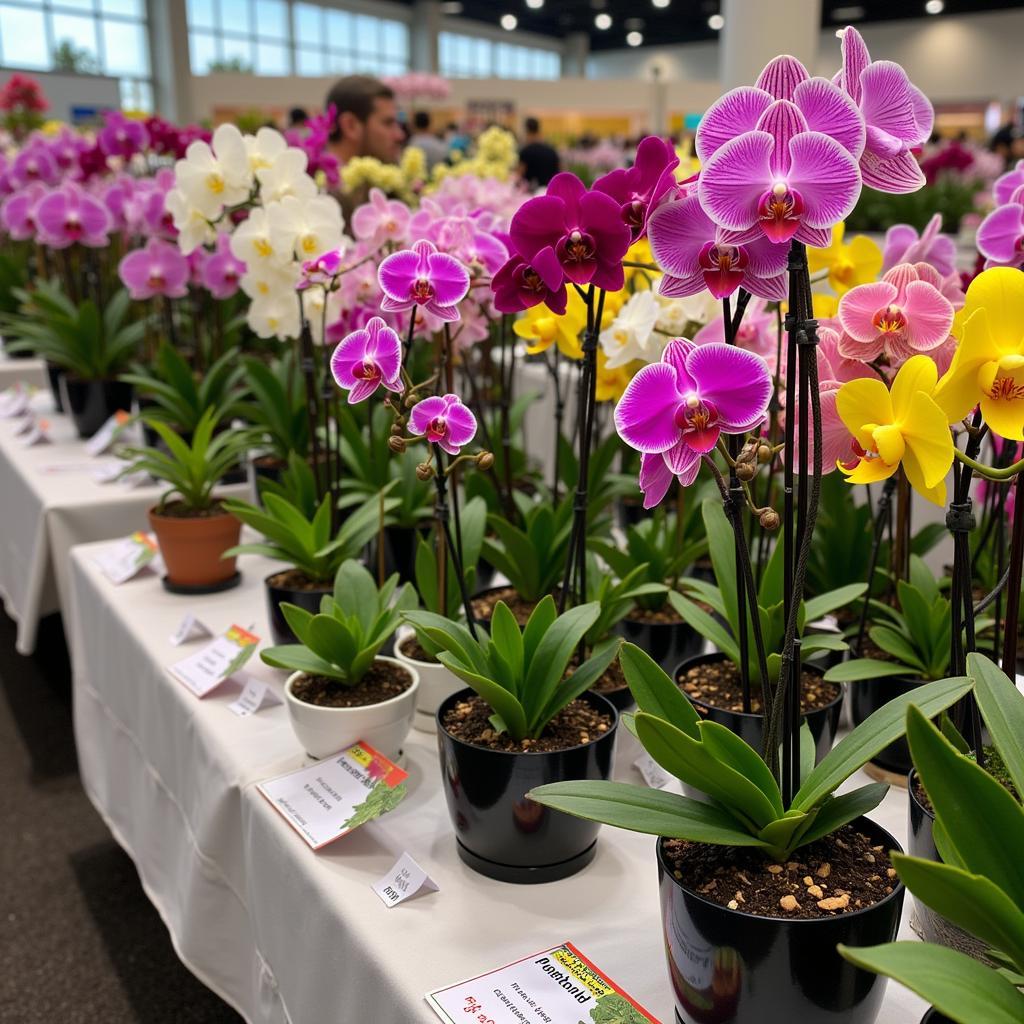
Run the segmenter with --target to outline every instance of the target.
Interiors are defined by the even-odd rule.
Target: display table
[[[123,482],[98,483],[92,476],[100,461],[89,456],[69,417],[52,412],[52,397],[48,393],[35,395],[31,405],[48,421],[50,442],[26,447],[17,433],[19,420],[0,419],[0,494],[4,531],[0,546],[0,591],[7,613],[17,622],[17,650],[24,655],[34,651],[38,621],[43,615],[63,609],[68,587],[69,551],[74,544],[125,536],[139,529],[148,529],[146,512],[166,489],[164,485],[150,484],[134,488]],[[224,488],[224,492],[243,497],[251,493],[248,483]]]
[[[33,358],[13,358],[0,351],[0,392],[10,386],[20,382],[34,388],[45,390],[49,389],[49,381],[45,360]]]
[[[240,719],[228,709],[240,690],[232,680],[201,701],[164,670],[203,642],[172,648],[168,638],[189,611],[217,633],[236,623],[269,638],[262,580],[279,565],[256,556],[240,559],[244,583],[232,591],[196,599],[172,596],[151,573],[114,587],[92,563],[103,545],[91,544],[73,550],[67,623],[74,657],[74,717],[82,781],[91,800],[136,864],[144,887],[169,927],[178,954],[197,975],[252,1022],[303,1024],[358,1021],[388,1024],[437,1021],[422,999],[424,993],[569,939],[664,1023],[672,1024],[671,994],[662,946],[653,838],[604,828],[593,863],[573,878],[543,885],[516,886],[480,877],[459,861],[442,791],[434,737],[413,731],[405,747],[409,794],[396,810],[315,854],[257,791],[254,784],[309,762],[292,734],[283,704]],[[439,884],[441,890],[387,909],[369,887],[389,870],[404,850]],[[921,1000],[890,982],[879,1024],[916,1024],[925,1009]],[[906,835],[906,795],[893,790],[873,816],[899,838]],[[636,783],[637,742],[621,728],[615,776]],[[244,669],[282,691],[285,674],[263,665],[256,657]]]

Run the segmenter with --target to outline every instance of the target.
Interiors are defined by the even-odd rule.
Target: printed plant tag
[[[213,631],[192,613],[188,611],[183,618],[176,631],[169,637],[171,645],[178,646],[189,641],[213,635]]]
[[[259,680],[249,675],[240,696],[228,706],[229,710],[240,717],[247,717],[258,712],[263,706],[271,706],[281,703],[266,681]]]
[[[404,852],[400,858],[388,873],[372,886],[373,890],[388,907],[392,907],[421,893],[438,891],[439,887],[408,853]]]
[[[95,563],[109,580],[116,585],[120,585],[133,577],[155,559],[158,550],[154,537],[137,530],[132,535],[117,542],[102,552],[94,559]]]
[[[205,697],[234,673],[241,669],[254,653],[259,643],[259,638],[238,625],[232,625],[224,635],[218,637],[197,652],[168,667],[167,671],[199,698]]]
[[[96,457],[107,451],[125,428],[131,421],[130,414],[122,410],[118,410],[107,420],[96,434],[85,443],[85,450],[91,456]]]

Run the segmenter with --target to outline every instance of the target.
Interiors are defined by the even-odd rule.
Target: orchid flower
[[[125,116],[119,111],[109,111],[105,114],[104,127],[98,132],[97,141],[100,148],[107,156],[117,156],[127,160],[145,149],[149,142],[147,130],[143,122]]]
[[[827,269],[829,283],[837,295],[842,295],[852,287],[875,280],[882,269],[883,255],[877,244],[865,235],[855,235],[848,244],[844,242],[845,224],[841,222],[834,226],[830,245],[823,248],[809,248],[808,253],[808,267],[811,274]]]
[[[408,237],[411,214],[408,207],[398,200],[389,200],[383,191],[377,188],[371,188],[369,194],[369,202],[359,206],[353,211],[351,220],[352,230],[356,239],[366,241],[373,245],[379,245],[385,242],[399,243],[405,241]]]
[[[560,315],[566,311],[567,293],[562,269],[552,248],[547,247],[536,254],[531,265],[517,254],[512,255],[493,277],[492,283],[495,307],[500,313],[516,313],[544,303],[551,312]]]
[[[934,267],[944,278],[955,272],[957,252],[955,240],[948,235],[941,234],[943,218],[941,213],[935,213],[919,236],[914,226],[906,224],[895,224],[887,230],[884,242],[882,272],[888,271],[899,263],[927,263]]]
[[[222,300],[229,298],[238,291],[240,279],[246,270],[245,264],[233,255],[230,248],[230,238],[226,233],[222,233],[217,237],[216,250],[204,262],[201,269],[200,278],[202,284],[214,298]]]
[[[157,238],[151,238],[144,248],[133,251],[124,256],[118,266],[119,277],[134,300],[145,300],[158,295],[170,298],[179,298],[186,295],[190,272],[188,260],[175,245]]]
[[[1024,183],[1012,193],[1009,201],[991,211],[982,222],[978,229],[976,239],[977,248],[986,259],[985,267],[1003,267],[1024,268]]]
[[[911,264],[901,264],[886,273],[880,282],[857,286],[845,294],[839,301],[839,317],[844,333],[839,346],[843,356],[872,362],[884,353],[892,365],[899,365],[917,353],[932,351],[948,339],[953,324],[954,310],[951,302]]]
[[[337,384],[348,391],[348,404],[357,404],[367,399],[381,386],[394,393],[402,393],[401,372],[402,346],[398,335],[379,317],[374,317],[367,324],[365,329],[354,331],[340,342],[331,357],[331,372]]]
[[[935,114],[930,102],[919,89],[912,84],[903,68],[891,61],[872,61],[862,36],[852,26],[841,30],[842,69],[836,77],[838,83],[857,105],[863,116],[866,128],[866,145],[860,157],[860,166],[864,184],[879,191],[891,193],[916,192],[925,182],[925,177],[910,149],[923,144],[931,136]]]
[[[623,286],[624,278],[621,262],[631,242],[631,231],[621,219],[618,205],[610,196],[598,191],[588,191],[580,179],[567,171],[553,177],[544,195],[528,200],[511,219],[510,234],[513,247],[525,261],[537,269],[537,258],[544,250],[551,249],[561,267],[565,279],[577,285],[591,284],[610,291],[617,291]]]
[[[8,195],[0,206],[0,224],[11,239],[18,241],[33,238],[37,228],[35,217],[35,207],[39,200],[48,193],[43,184],[37,182]]]
[[[754,297],[749,302],[734,339],[734,344],[763,358],[774,376],[777,372],[776,364],[778,344],[776,312],[769,309],[766,300]],[[702,327],[694,336],[693,341],[696,345],[725,344],[724,318],[720,315]]]
[[[952,465],[954,450],[947,416],[932,397],[937,381],[937,369],[929,356],[919,355],[908,359],[896,374],[890,390],[881,380],[872,377],[857,379],[843,384],[836,396],[836,406],[839,416],[855,439],[855,457],[839,467],[851,483],[872,483],[891,477],[901,465],[912,488],[924,497],[938,505],[944,505],[946,495],[945,478]]]
[[[619,204],[621,218],[630,230],[634,242],[646,234],[648,221],[660,200],[673,188],[675,181],[674,172],[679,163],[679,158],[670,143],[656,136],[648,136],[639,142],[633,167],[615,169],[600,177],[594,182],[593,189],[607,194]]]
[[[424,435],[431,444],[436,444],[450,455],[458,455],[461,447],[473,440],[478,426],[475,417],[454,393],[424,398],[412,408],[409,417],[409,431],[417,435]]]
[[[112,228],[112,218],[105,205],[99,200],[75,184],[68,182],[61,187],[44,196],[36,203],[33,215],[37,228],[37,239],[43,244],[54,249],[62,249],[76,243],[92,248],[102,248],[109,244],[108,234]]]
[[[218,219],[225,206],[234,206],[248,199],[252,183],[252,174],[242,134],[235,125],[223,124],[215,131],[211,145],[198,139],[189,145],[184,159],[178,161],[175,166],[176,188],[181,191],[190,205],[210,220]]]
[[[714,449],[721,434],[742,434],[756,426],[764,418],[773,389],[768,367],[760,357],[732,346],[715,344],[697,346],[687,339],[672,339],[665,348],[660,362],[643,367],[631,381],[615,409],[614,419],[618,433],[626,443],[643,454],[663,456],[669,476],[651,460],[647,460],[647,474],[641,473],[641,486],[645,491],[645,507],[652,507],[664,497],[673,474],[685,485],[691,484],[697,476],[702,457]]]
[[[651,291],[636,291],[618,313],[609,327],[599,333],[599,341],[606,358],[606,367],[611,371],[637,360],[647,363],[655,362],[660,358],[666,339],[655,333],[655,326],[661,314],[661,308]]]
[[[378,278],[384,294],[380,309],[387,312],[404,312],[418,306],[445,322],[458,321],[459,315],[456,305],[467,295],[470,279],[466,268],[452,256],[439,252],[434,244],[426,240],[420,240],[413,244],[412,249],[399,251],[386,257],[378,267]]]
[[[653,258],[664,272],[659,288],[660,294],[667,297],[686,297],[708,289],[717,300],[732,295],[740,286],[764,299],[781,300],[788,292],[786,276],[787,256],[785,248],[774,245],[770,239],[761,236],[741,244],[726,240],[728,233],[717,227],[704,210],[697,195],[690,195],[678,201],[666,203],[655,212],[647,225]]]

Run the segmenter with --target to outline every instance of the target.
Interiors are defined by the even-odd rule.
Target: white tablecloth
[[[661,942],[653,838],[603,828],[594,862],[573,878],[543,885],[514,886],[480,877],[459,861],[439,779],[434,738],[414,731],[406,743],[409,795],[394,812],[315,854],[256,791],[255,783],[306,763],[281,704],[240,719],[227,709],[239,689],[231,682],[201,701],[165,674],[164,667],[197,647],[171,647],[168,638],[188,610],[218,632],[237,622],[268,638],[262,580],[276,565],[261,558],[242,558],[243,585],[232,591],[197,599],[172,596],[149,574],[114,588],[91,563],[101,544],[72,551],[70,628],[73,633],[75,725],[83,786],[119,841],[132,856],[185,964],[254,1024],[406,1024],[436,1020],[423,1001],[424,992],[499,966],[568,938],[663,1022],[672,1024],[672,1002]],[[389,910],[370,889],[407,850],[441,888]],[[921,1000],[890,983],[880,1024],[916,1024],[925,1008]],[[893,790],[874,817],[899,838],[906,835],[906,794]],[[640,781],[631,764],[638,752],[634,739],[620,729],[616,778]],[[256,659],[245,668],[280,692],[284,676]]]
[[[50,394],[38,394],[31,403],[48,422],[51,442],[25,447],[16,433],[19,420],[0,419],[0,521],[4,525],[0,539],[0,591],[7,613],[18,623],[17,650],[25,655],[33,652],[39,619],[44,615],[62,609],[68,589],[69,551],[74,544],[120,537],[139,529],[149,529],[145,511],[156,503],[165,486],[152,484],[131,489],[125,482],[98,483],[91,475],[99,460],[90,458],[69,417],[53,413]],[[224,488],[225,492],[245,497],[250,491],[248,484]]]
[[[45,361],[33,358],[13,358],[0,352],[0,391],[20,382],[42,390],[50,388]]]

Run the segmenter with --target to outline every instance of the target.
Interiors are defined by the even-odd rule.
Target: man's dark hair
[[[300,107],[294,107],[289,110],[288,117],[288,127],[298,127],[306,124],[308,120],[308,115],[304,108]]]
[[[373,111],[374,105],[377,99],[394,99],[394,91],[388,86],[375,77],[366,75],[351,75],[339,79],[332,87],[327,96],[325,105],[328,109],[333,105],[335,112],[335,118],[329,137],[332,142],[338,142],[341,137],[338,119],[344,112],[352,112],[361,123],[366,121]]]
[[[527,134],[538,134],[540,130],[540,124],[538,118],[530,116],[526,118],[524,122],[524,129]]]
[[[424,131],[429,130],[431,122],[430,114],[424,110],[417,110],[414,115],[413,120],[414,128],[419,131]]]

